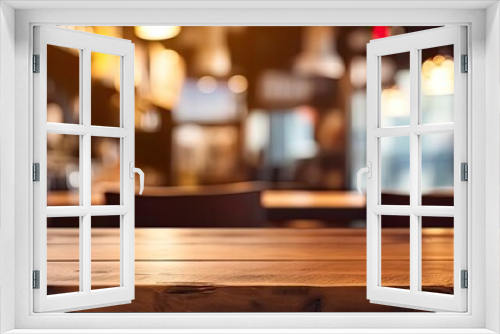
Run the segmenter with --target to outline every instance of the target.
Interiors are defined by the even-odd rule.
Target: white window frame
[[[33,268],[39,271],[39,289],[34,289],[34,311],[40,312],[77,310],[128,303],[134,298],[135,287],[134,252],[134,187],[133,171],[135,146],[134,133],[135,108],[134,101],[134,44],[127,40],[50,26],[35,26],[34,31],[34,53],[40,55],[39,73],[33,76],[34,142],[34,162],[40,163],[39,182],[33,184],[34,217],[33,224],[34,237]],[[47,122],[47,45],[56,45],[79,50],[80,67],[79,124],[55,123]],[[75,292],[47,295],[47,221],[48,217],[78,217],[80,222],[79,231],[79,291]],[[55,133],[79,136],[80,149],[79,158],[80,184],[79,190],[80,206],[47,206],[47,137],[48,133]],[[119,57],[120,109],[119,126],[113,127],[92,125],[91,114],[91,59],[92,51]],[[119,286],[93,290],[91,286],[91,266],[92,220],[93,216],[119,216],[119,235],[120,257]],[[96,137],[105,138],[115,138],[119,139],[120,179],[120,205],[91,205],[91,139]]]
[[[217,1],[195,2],[145,2],[81,1],[76,2],[24,1],[8,1],[0,4],[0,130],[0,264],[0,331],[15,329],[15,333],[55,332],[76,333],[76,329],[86,329],[86,333],[122,332],[133,333],[148,333],[156,329],[171,333],[181,332],[181,328],[192,330],[183,333],[215,332],[220,333],[248,332],[257,333],[283,332],[350,333],[415,333],[415,328],[424,333],[500,333],[500,230],[499,226],[500,174],[498,168],[500,161],[499,113],[500,41],[500,21],[497,1],[430,2],[342,1],[253,2],[247,1],[222,3]],[[31,285],[32,205],[32,184],[30,180],[32,149],[32,105],[29,98],[32,94],[31,58],[32,28],[36,24],[87,25],[175,25],[368,25],[399,25],[432,26],[458,24],[469,26],[469,46],[468,109],[469,155],[469,234],[471,238],[468,248],[469,270],[468,313],[341,313],[307,314],[288,313],[272,314],[198,314],[104,314],[33,314]]]
[[[466,27],[456,25],[425,30],[418,32],[373,40],[367,45],[367,161],[372,177],[367,180],[367,296],[371,302],[395,306],[410,305],[417,309],[428,310],[443,310],[463,312],[467,309],[467,290],[461,287],[461,270],[467,270],[467,218],[467,183],[461,180],[461,163],[467,163],[467,133],[466,129],[467,101],[467,73],[461,73],[461,55],[467,55]],[[421,87],[421,50],[452,44],[455,59],[454,68],[453,121],[446,123],[422,124]],[[449,217],[453,218],[454,244],[453,260],[454,266],[454,294],[449,294],[421,291],[422,263],[421,221],[424,216],[433,217]],[[422,151],[421,134],[453,134],[453,174],[454,206],[424,206],[421,202],[421,157]],[[408,53],[410,65],[410,95],[409,124],[405,126],[386,127],[382,125],[382,117],[380,104],[381,88],[381,57],[401,53]],[[401,289],[381,286],[382,268],[382,217],[390,215],[408,217],[410,226],[409,247],[409,289]],[[381,200],[382,188],[382,172],[381,155],[383,138],[396,138],[402,136],[409,140],[408,154],[409,164],[409,205],[384,205]]]

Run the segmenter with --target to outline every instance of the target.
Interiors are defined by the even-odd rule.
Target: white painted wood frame
[[[497,1],[406,1],[396,3],[392,1],[241,1],[226,2],[214,1],[98,1],[17,1],[7,0],[0,3],[0,45],[2,74],[0,78],[0,176],[2,183],[0,201],[1,228],[0,239],[0,285],[11,286],[15,281],[15,289],[0,290],[0,316],[2,330],[18,333],[251,333],[498,333],[500,329],[500,270],[499,185],[498,163],[500,155],[499,130],[499,42],[500,16]],[[469,186],[468,265],[469,269],[468,310],[464,313],[348,313],[314,314],[281,313],[277,314],[217,314],[203,313],[181,314],[33,314],[31,281],[32,259],[32,184],[31,180],[32,146],[32,91],[31,57],[32,53],[32,27],[37,24],[86,25],[240,25],[312,25],[351,26],[400,25],[417,26],[464,25],[468,27],[469,53],[468,137],[470,182]]]
[[[134,179],[129,176],[129,162],[134,162],[134,111],[134,45],[130,41],[66,29],[47,26],[34,26],[34,52],[40,56],[39,73],[34,73],[34,162],[40,163],[40,181],[33,184],[34,220],[34,270],[40,270],[40,289],[34,289],[34,312],[70,311],[131,302],[134,297],[134,265]],[[78,292],[47,295],[47,221],[48,217],[79,217],[80,221],[79,266],[79,277],[80,287]],[[47,123],[47,44],[79,50],[80,55],[79,96],[79,124]],[[80,178],[79,194],[80,206],[47,206],[47,133],[67,134],[79,136],[80,148],[79,152]],[[91,126],[91,57],[92,51],[120,56],[120,127]],[[120,287],[91,290],[91,227],[93,216],[120,216]],[[120,177],[121,201],[120,205],[107,205],[97,206],[91,205],[91,136],[120,138]]]
[[[367,47],[367,161],[372,167],[372,177],[367,180],[367,296],[371,302],[434,311],[439,310],[464,312],[467,308],[467,290],[461,288],[461,270],[467,270],[467,182],[461,181],[461,163],[467,163],[467,131],[466,122],[467,100],[467,73],[461,73],[461,56],[466,54],[466,27],[452,26],[372,40]],[[454,217],[454,295],[421,291],[422,266],[421,217]],[[422,124],[421,95],[421,50],[449,45],[453,45],[454,65],[453,123]],[[454,133],[454,206],[424,206],[421,202],[421,134]],[[410,121],[408,126],[392,127],[381,127],[381,56],[403,53],[409,53],[410,69]],[[410,289],[401,289],[382,286],[382,215],[408,216],[410,220]],[[381,137],[396,137],[409,136],[410,185],[409,189],[410,205],[381,205]]]

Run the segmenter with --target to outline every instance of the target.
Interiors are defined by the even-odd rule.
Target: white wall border
[[[200,332],[179,330],[183,328],[213,329],[220,328],[255,328],[255,332],[268,328],[302,328],[301,332],[315,328],[347,328],[343,332],[373,332],[368,328],[394,328],[399,333],[406,332],[403,327],[420,327],[422,332],[444,332],[433,328],[454,328],[453,333],[462,332],[457,328],[485,328],[485,283],[491,283],[482,276],[473,273],[485,273],[485,234],[487,225],[499,223],[485,220],[485,158],[493,148],[499,151],[499,145],[496,141],[485,152],[485,128],[487,124],[485,114],[485,10],[407,10],[373,9],[344,10],[324,9],[276,10],[258,9],[236,10],[215,9],[207,10],[77,10],[64,10],[16,10],[16,29],[15,108],[16,112],[15,141],[16,184],[15,205],[16,277],[21,278],[16,280],[16,328],[122,328],[119,332],[124,333],[125,328],[136,328],[139,321],[145,321],[150,328],[179,328],[178,333]],[[474,246],[469,252],[470,284],[469,295],[472,311],[467,314],[456,314],[446,313],[422,315],[417,313],[399,314],[354,313],[322,314],[167,314],[72,314],[30,315],[31,304],[30,275],[30,263],[26,260],[30,252],[31,232],[30,201],[31,182],[29,178],[31,162],[31,107],[27,98],[31,89],[30,80],[30,23],[52,23],[78,25],[92,24],[121,25],[125,24],[138,25],[145,24],[222,25],[400,25],[471,24],[470,35],[473,41],[469,80],[473,93],[469,103],[473,108],[469,116],[469,134],[475,136],[472,141],[471,176],[474,186],[469,189],[472,207],[468,214],[474,223],[474,228],[469,230]],[[488,255],[488,261],[499,267],[499,252]],[[486,239],[487,242],[499,242],[499,233]],[[490,324],[498,323],[498,313],[490,318]],[[491,306],[500,302],[497,298],[490,298]],[[499,193],[499,188],[491,190]],[[0,86],[1,93],[6,91]],[[2,253],[2,259],[8,255]],[[384,330],[387,334],[392,330]]]
[[[488,8],[486,12],[486,62],[490,75],[486,76],[486,125],[486,141],[485,145],[486,159],[486,174],[488,178],[486,189],[486,255],[500,253],[500,243],[498,239],[500,232],[500,192],[500,152],[499,148],[500,138],[500,70],[500,3],[495,3]],[[498,302],[500,298],[500,267],[487,265],[485,269],[487,293],[485,298],[486,304],[486,327],[500,333],[500,306]]]
[[[15,204],[14,200],[15,186],[15,148],[13,144],[15,135],[15,102],[14,98],[15,94],[14,84],[15,78],[15,69],[14,65],[15,59],[15,10],[8,5],[0,2],[0,122],[0,239],[0,333],[14,328],[14,322],[15,316],[14,311],[15,297],[13,288],[15,284],[15,257],[7,255],[14,250],[15,216]]]

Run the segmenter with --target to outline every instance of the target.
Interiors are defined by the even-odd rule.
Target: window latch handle
[[[357,173],[357,189],[360,194],[362,194],[363,193],[361,187],[361,179],[362,175],[366,173],[369,180],[372,176],[371,162],[370,161],[367,163],[367,167],[364,167],[360,169]]]
[[[140,190],[139,194],[143,195],[142,194],[144,189],[144,173],[140,168],[136,168],[135,169],[134,164],[132,160],[129,164],[129,175],[132,180],[134,177],[134,173],[135,173],[139,174],[140,180]]]

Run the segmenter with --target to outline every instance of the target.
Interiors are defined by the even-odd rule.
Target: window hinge
[[[461,270],[461,288],[463,289],[467,289],[468,287],[468,271],[466,270]]]
[[[468,56],[466,55],[461,55],[461,73],[468,73]]]
[[[40,164],[38,163],[34,163],[33,165],[33,169],[32,174],[33,172],[32,179],[35,182],[39,182],[40,180]]]
[[[40,55],[38,54],[34,54],[33,57],[33,73],[40,73]]]
[[[461,163],[461,181],[468,181],[468,164],[466,163]]]
[[[34,270],[32,276],[33,274],[32,279],[33,283],[32,284],[33,289],[40,289],[40,271],[38,270]]]

